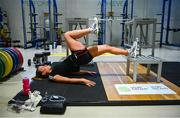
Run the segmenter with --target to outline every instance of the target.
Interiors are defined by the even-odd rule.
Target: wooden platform
[[[143,100],[180,100],[180,88],[172,83],[166,80],[165,78],[161,77],[161,83],[162,83],[177,93],[178,94],[167,94],[149,95],[119,95],[114,85],[115,84],[130,84],[134,83],[132,79],[132,75],[131,77],[126,75],[126,62],[97,62],[98,66],[101,76],[106,93],[109,101],[120,101],[118,100],[124,101]],[[147,68],[141,65],[139,65],[138,68],[138,74],[139,72],[137,79],[137,84],[147,84],[151,83],[152,84],[156,83],[156,75],[155,73],[151,71],[150,73],[151,74],[147,76],[146,73]],[[130,69],[130,73],[132,73],[132,69]]]

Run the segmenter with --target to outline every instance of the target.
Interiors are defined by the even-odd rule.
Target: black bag
[[[60,96],[57,96],[54,95],[50,96],[50,98],[46,101],[41,103],[40,113],[45,114],[64,114],[66,110],[66,99],[64,97]]]

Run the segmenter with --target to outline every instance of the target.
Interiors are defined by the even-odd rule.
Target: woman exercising
[[[131,49],[127,50],[121,49],[107,45],[100,45],[89,47],[84,46],[81,42],[80,42],[76,40],[87,35],[90,33],[94,33],[98,34],[98,21],[96,17],[94,22],[91,27],[86,29],[80,30],[69,31],[64,34],[65,40],[68,46],[72,53],[71,55],[67,57],[64,61],[60,62],[55,62],[50,65],[52,66],[47,65],[41,66],[38,67],[36,71],[36,77],[41,78],[48,78],[49,76],[49,79],[56,82],[69,83],[78,83],[78,84],[82,83],[90,87],[93,86],[95,86],[96,83],[87,79],[83,78],[74,78],[64,77],[68,74],[73,73],[83,74],[87,73],[91,74],[95,73],[95,72],[83,70],[80,70],[80,66],[83,65],[88,64],[93,58],[103,54],[106,53],[111,53],[117,55],[121,55],[130,56],[134,54],[136,47],[137,46],[132,46]]]

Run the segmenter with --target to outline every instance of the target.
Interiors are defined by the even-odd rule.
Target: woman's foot
[[[97,17],[94,17],[94,21],[90,28],[91,28],[92,32],[96,34],[97,36],[99,32],[98,20]]]
[[[130,58],[131,57],[136,58],[137,54],[138,42],[139,41],[134,41],[132,47],[128,50]]]

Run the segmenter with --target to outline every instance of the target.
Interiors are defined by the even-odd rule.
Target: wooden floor
[[[101,78],[103,82],[104,87],[109,101],[124,100],[129,100],[127,101],[136,100],[180,100],[180,88],[172,83],[161,77],[161,83],[162,83],[177,93],[178,94],[167,94],[149,95],[119,95],[114,85],[115,84],[130,84],[134,83],[132,79],[132,75],[131,77],[126,75],[126,62],[98,62],[98,67],[101,74]],[[138,68],[138,75],[137,82],[135,83],[139,84],[141,83],[145,84],[152,83],[150,84],[156,83],[156,74],[153,72],[149,73],[151,74],[147,76],[146,73],[146,67],[139,65]],[[131,66],[130,73],[132,73],[132,64]]]

